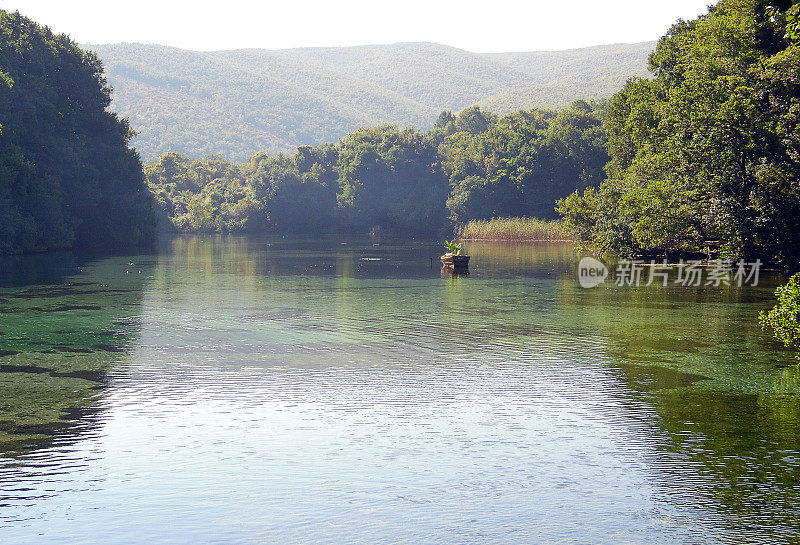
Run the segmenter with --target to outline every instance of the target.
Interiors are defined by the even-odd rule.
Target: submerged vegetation
[[[488,220],[471,220],[459,230],[460,238],[466,240],[506,241],[513,242],[542,241],[571,241],[574,235],[565,227],[564,222],[525,217],[512,217],[510,218],[495,218]]]
[[[2,327],[0,341],[0,453],[36,445],[47,446],[55,434],[65,440],[83,433],[94,424],[97,397],[108,383],[108,370],[126,357],[128,346],[139,332],[138,314],[144,289],[149,281],[149,268],[144,268],[144,274],[124,275],[125,260],[118,258],[105,259],[100,266],[95,262],[75,262],[70,251],[50,254],[14,257],[0,262],[0,314]],[[74,274],[79,263],[92,280],[87,282],[85,274],[78,282]],[[28,286],[14,288],[15,278]],[[37,277],[43,270],[49,272],[45,278]],[[150,267],[141,263],[137,267]]]

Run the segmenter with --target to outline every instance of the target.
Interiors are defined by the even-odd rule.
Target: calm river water
[[[617,287],[580,288],[575,274],[578,256],[565,246],[470,244],[471,275],[443,278],[436,260],[440,245],[420,243],[372,245],[366,242],[175,238],[152,255],[85,259],[68,253],[5,259],[0,267],[0,544],[71,543],[798,543],[800,539],[800,371],[790,355],[757,328],[756,314],[770,305],[775,280],[755,288]]]

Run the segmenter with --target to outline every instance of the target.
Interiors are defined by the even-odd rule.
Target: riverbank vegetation
[[[775,307],[768,312],[761,312],[760,319],[763,329],[772,331],[776,339],[782,342],[786,347],[795,350],[798,359],[800,360],[800,273],[791,277],[786,285],[777,287],[776,293],[777,303]]]
[[[132,132],[127,122],[108,110],[111,92],[104,77],[101,64],[94,54],[83,51],[65,35],[56,35],[25,17],[0,10],[0,171],[0,254],[65,248],[77,244],[83,246],[136,246],[154,234],[154,218],[138,155],[128,145]]]
[[[512,218],[495,218],[488,220],[471,220],[459,230],[459,237],[463,240],[471,240],[515,242],[563,242],[573,240],[573,235],[561,221],[545,220],[533,218],[510,217]]]
[[[800,48],[796,32],[798,3],[789,1],[723,0],[695,21],[678,21],[659,42],[649,61],[654,79],[633,78],[609,103],[605,121],[610,159],[607,179],[598,187],[574,193],[558,204],[568,226],[577,232],[583,244],[600,252],[611,251],[624,255],[700,252],[711,242],[724,256],[752,260],[757,258],[796,270],[800,263],[800,96]]]
[[[4,182],[0,188],[0,251],[16,252],[102,242],[129,244],[148,238],[157,220],[162,229],[180,232],[367,233],[375,227],[400,235],[443,234],[461,228],[465,238],[573,238],[597,252],[611,251],[625,256],[698,253],[711,246],[726,258],[757,259],[796,270],[800,265],[800,116],[800,47],[797,30],[798,4],[790,1],[723,0],[695,21],[679,21],[659,42],[649,61],[653,79],[632,78],[608,103],[592,104],[578,100],[562,111],[531,109],[499,117],[474,105],[457,113],[443,111],[430,131],[385,126],[359,129],[332,143],[299,147],[294,154],[256,154],[241,164],[218,156],[196,159],[170,151],[145,168],[146,192],[138,157],[127,145],[132,134],[128,125],[107,110],[110,94],[98,58],[22,17],[2,12],[0,168]],[[563,225],[546,223],[562,214]]]

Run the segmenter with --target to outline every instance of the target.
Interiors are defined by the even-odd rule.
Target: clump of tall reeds
[[[519,242],[542,242],[573,241],[573,234],[559,221],[550,221],[533,218],[517,217],[509,218],[495,218],[488,220],[472,220],[462,227],[458,234],[461,240],[485,240]]]

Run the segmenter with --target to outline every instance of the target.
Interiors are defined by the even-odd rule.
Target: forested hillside
[[[130,44],[88,46],[102,58],[114,93],[114,108],[140,132],[133,142],[145,161],[172,150],[196,157],[219,153],[232,161],[243,161],[257,152],[291,151],[300,145],[314,145],[335,141],[358,128],[391,124],[428,130],[442,109],[457,111],[479,102],[500,114],[536,107],[564,106],[583,97],[609,97],[632,75],[646,75],[647,56],[654,43],[606,46],[557,52],[478,54],[431,43],[402,43],[393,45],[277,50],[245,50],[210,52],[193,52],[162,46]]]
[[[0,206],[0,254],[71,247],[75,243],[85,246],[134,246],[148,239],[155,232],[152,199],[145,186],[139,157],[127,146],[131,135],[129,125],[108,110],[111,94],[104,77],[101,63],[94,54],[83,51],[65,35],[55,35],[27,18],[0,10]]]
[[[656,42],[606,45],[572,50],[490,54],[486,56],[532,77],[532,83],[526,87],[509,89],[480,101],[480,105],[487,109],[504,113],[534,106],[547,107],[560,107],[576,99],[604,99],[613,95],[633,76],[645,76],[648,56],[655,46]]]

